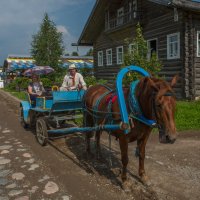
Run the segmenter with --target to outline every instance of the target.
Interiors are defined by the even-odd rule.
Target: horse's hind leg
[[[89,154],[91,153],[90,142],[91,137],[93,136],[93,132],[86,132],[85,135],[86,148],[86,152]],[[93,123],[92,122],[92,117],[88,114],[86,113],[88,112],[84,112],[83,118],[84,116],[84,122],[83,126],[86,127],[92,127]]]

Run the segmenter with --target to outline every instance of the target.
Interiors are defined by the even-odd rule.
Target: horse
[[[126,187],[127,182],[128,148],[128,143],[137,141],[137,146],[136,151],[139,158],[139,175],[140,179],[144,184],[148,184],[149,180],[144,169],[145,149],[146,144],[153,127],[145,124],[131,116],[130,104],[128,100],[130,96],[135,95],[142,113],[147,119],[154,120],[159,130],[159,141],[162,143],[174,143],[177,138],[174,113],[175,115],[176,100],[173,88],[177,81],[178,77],[174,76],[170,83],[154,77],[144,77],[139,80],[135,88],[135,94],[132,94],[130,88],[123,88],[123,90],[130,121],[130,131],[127,135],[121,130],[113,131],[111,134],[115,136],[119,140],[119,144],[121,152],[122,171],[121,175],[122,185]],[[106,123],[120,123],[121,117],[119,113],[119,108],[118,99],[115,94],[115,91],[104,85],[96,85],[88,88],[83,99],[85,109],[84,114],[84,125],[89,126],[102,125]],[[97,158],[100,154],[100,138],[101,132],[96,130],[95,138]],[[86,150],[89,155],[90,152],[90,139],[94,136],[93,132],[88,132],[86,135]]]

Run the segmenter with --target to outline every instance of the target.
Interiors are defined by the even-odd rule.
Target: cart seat
[[[31,107],[35,107],[35,101],[32,101],[30,97],[30,94],[27,92],[25,92],[26,99],[29,103],[31,106]]]

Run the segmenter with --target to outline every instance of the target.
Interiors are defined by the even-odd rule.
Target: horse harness
[[[162,130],[162,125],[158,123],[158,118],[159,120],[158,113],[158,108],[156,108],[160,106],[156,105],[156,103],[155,99],[156,99],[157,92],[152,92],[153,97],[151,98],[152,110],[152,119],[148,119],[144,116],[142,112],[137,98],[136,97],[136,88],[139,82],[139,80],[135,80],[137,81],[132,82],[130,88],[130,90],[128,98],[128,103],[130,110],[129,118],[132,119],[132,118],[145,124],[153,128],[157,127],[160,130]],[[113,113],[114,114],[121,114],[118,112],[112,112],[112,105],[117,99],[117,97],[115,92],[116,91],[105,85],[101,85],[104,87],[109,90],[108,91],[102,94],[98,99],[92,109],[88,108],[84,105],[85,110],[91,115],[92,115],[94,121],[96,125],[100,119],[105,118],[105,121],[107,121],[111,124],[116,120],[112,118]],[[107,107],[107,111],[99,111],[98,108],[101,102],[107,95],[106,101]],[[169,91],[165,93],[161,96],[174,96],[174,95],[173,91]]]
[[[160,130],[158,131],[162,130],[163,125],[159,124],[158,119],[159,119],[158,114],[158,109],[159,105],[156,105],[156,95],[159,93],[155,92],[152,93],[153,97],[151,98],[152,110],[152,119],[154,119],[155,120],[148,119],[144,116],[140,108],[138,100],[136,97],[136,88],[139,82],[139,80],[137,80],[131,83],[131,84],[129,96],[129,106],[131,110],[131,112],[130,116],[139,121],[153,128],[156,127]],[[161,96],[175,96],[173,91],[167,91]]]
[[[121,114],[118,112],[112,112],[112,105],[116,99],[117,97],[115,93],[115,90],[111,89],[110,87],[105,85],[100,85],[104,87],[108,90],[108,91],[102,94],[95,103],[95,105],[93,105],[92,109],[88,108],[85,104],[84,106],[84,110],[92,116],[93,116],[93,120],[95,124],[98,124],[98,120],[104,119],[111,124],[113,124],[114,120],[112,117],[113,114]],[[106,101],[107,105],[107,111],[99,111],[98,109],[101,102],[107,95]],[[103,114],[103,118],[102,116]]]

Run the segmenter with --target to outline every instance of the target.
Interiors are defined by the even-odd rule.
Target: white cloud
[[[62,25],[57,25],[57,29],[59,33],[60,32],[64,35],[70,36],[70,34],[66,27]]]

